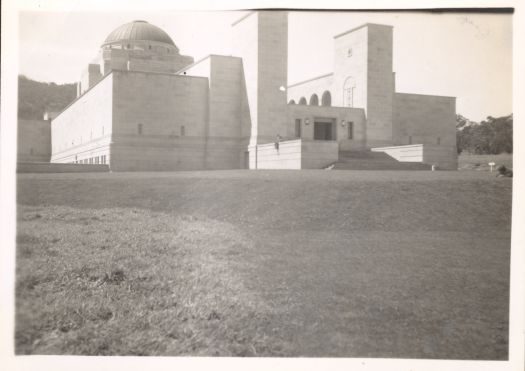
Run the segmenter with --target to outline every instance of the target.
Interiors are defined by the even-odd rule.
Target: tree
[[[485,120],[480,123],[473,122],[460,115],[457,115],[457,147],[458,153],[465,151],[476,154],[498,154],[503,152],[512,153],[513,149],[513,114],[497,118],[490,116]]]

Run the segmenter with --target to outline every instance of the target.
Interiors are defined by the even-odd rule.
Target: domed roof
[[[107,44],[122,41],[154,41],[168,44],[175,46],[174,42],[167,33],[158,27],[148,23],[148,22],[141,20],[137,20],[120,26],[109,34],[104,43]]]

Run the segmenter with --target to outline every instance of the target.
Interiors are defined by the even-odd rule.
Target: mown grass
[[[18,220],[16,352],[20,354],[100,354],[388,357],[478,359],[503,359],[507,358],[510,239],[511,179],[496,178],[485,172],[432,172],[227,171],[221,172],[19,175],[18,180]]]
[[[260,352],[280,354],[279,342],[266,340],[264,332],[257,331],[266,322],[264,304],[244,288],[233,263],[227,260],[254,246],[240,231],[227,224],[205,219],[171,217],[167,215],[132,209],[77,210],[61,206],[45,208],[20,207],[19,213],[20,233],[17,240],[17,322],[16,341],[18,353],[106,355],[110,354],[133,355],[256,355]]]

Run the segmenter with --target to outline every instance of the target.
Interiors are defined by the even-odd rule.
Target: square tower
[[[373,24],[368,23],[345,32],[334,37],[335,45],[333,95],[332,99],[335,106],[365,108],[367,121],[366,132],[366,138],[367,148],[392,145],[392,116],[394,85],[392,44],[393,40],[392,26]]]
[[[273,142],[278,134],[284,137],[286,132],[287,116],[286,92],[284,88],[287,84],[288,14],[284,11],[257,11],[248,14],[233,24],[233,55],[242,58],[244,79],[243,126],[246,135],[249,135],[249,146],[252,147],[258,144]]]

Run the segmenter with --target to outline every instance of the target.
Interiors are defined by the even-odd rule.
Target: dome
[[[122,25],[110,33],[104,42],[104,45],[117,42],[136,41],[151,41],[160,42],[174,46],[176,45],[167,33],[158,27],[148,23],[148,22],[141,20],[137,20],[132,22]]]

